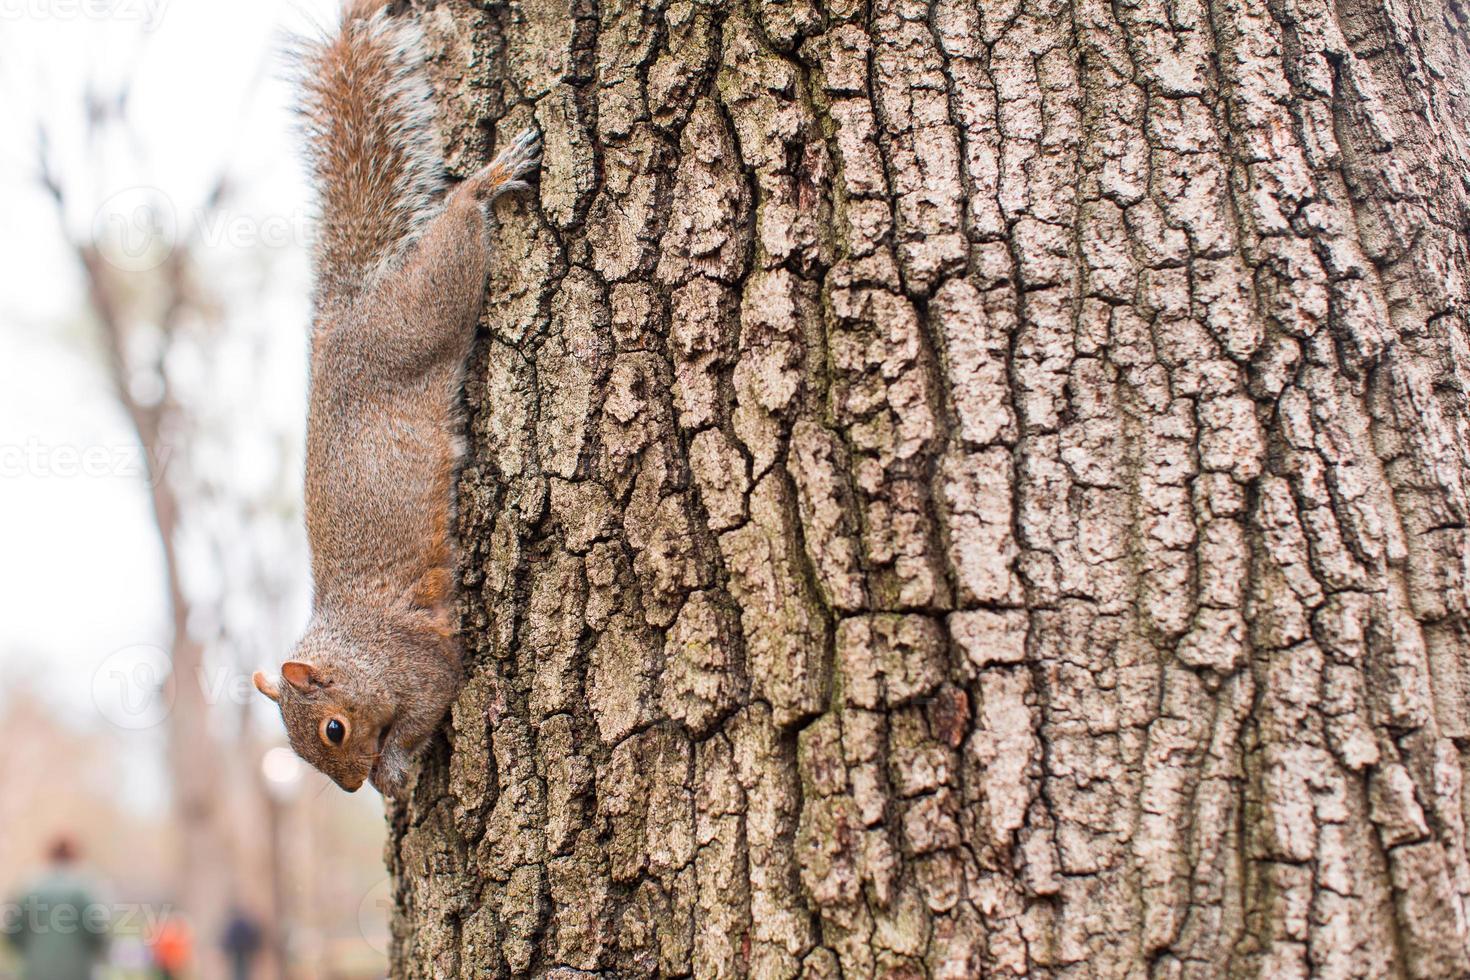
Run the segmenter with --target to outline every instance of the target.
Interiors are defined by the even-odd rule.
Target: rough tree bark
[[[464,628],[473,674],[407,805],[391,810],[396,976],[681,977],[1446,977],[1470,975],[1465,769],[1470,759],[1470,500],[1467,496],[1470,55],[1462,0],[714,0],[415,3],[433,40],[451,165],[463,174],[525,124],[545,133],[546,165],[535,201],[500,204],[499,261],[467,392],[472,454],[459,489]]]

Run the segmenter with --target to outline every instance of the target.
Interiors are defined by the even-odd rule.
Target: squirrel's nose
[[[350,793],[354,793],[360,789],[364,781],[364,777],[359,777],[356,781],[350,784],[341,780],[337,781],[339,786],[344,790]]]

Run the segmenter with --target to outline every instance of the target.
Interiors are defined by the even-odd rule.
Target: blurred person
[[[230,963],[234,980],[246,980],[250,977],[253,963],[262,945],[262,930],[255,920],[239,907],[232,909],[228,922],[221,938],[221,947]]]
[[[108,910],[93,899],[90,884],[77,867],[78,847],[68,836],[60,836],[50,845],[47,855],[48,865],[38,878],[6,911],[3,927],[7,938],[20,955],[22,980],[90,980],[107,946]]]
[[[169,916],[162,921],[149,938],[149,946],[156,976],[161,980],[170,980],[182,976],[191,956],[191,938],[186,924],[178,916]]]

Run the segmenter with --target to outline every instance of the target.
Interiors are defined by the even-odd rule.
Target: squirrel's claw
[[[525,129],[486,166],[469,179],[477,198],[488,202],[505,193],[529,189],[530,184],[526,179],[535,173],[540,163],[540,137],[533,129]]]

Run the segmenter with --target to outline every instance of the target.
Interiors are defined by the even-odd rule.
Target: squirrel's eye
[[[344,741],[347,729],[344,723],[339,719],[335,718],[331,718],[324,725],[324,733],[328,741],[335,745],[340,745]]]

